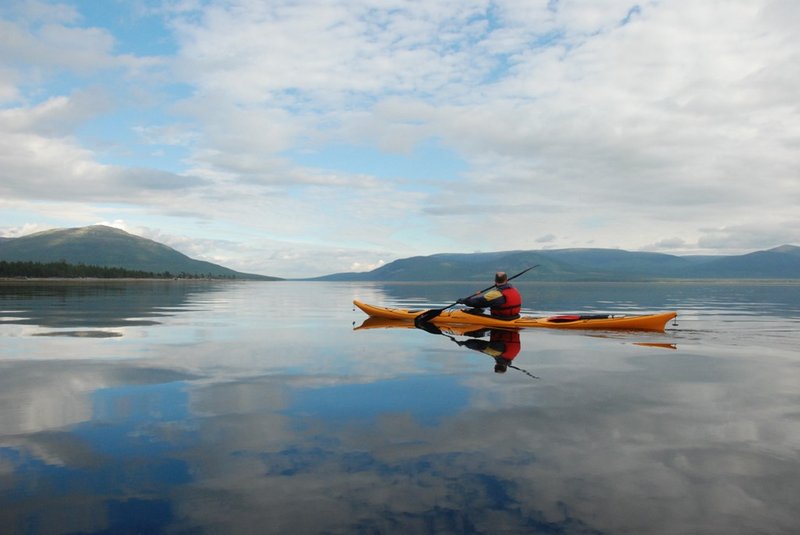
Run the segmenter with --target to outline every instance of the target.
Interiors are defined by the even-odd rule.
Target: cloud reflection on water
[[[538,381],[519,373],[494,374],[494,360],[442,337],[411,330],[353,332],[345,314],[305,321],[302,309],[281,323],[272,308],[300,290],[291,287],[251,286],[224,291],[226,317],[210,299],[208,310],[178,313],[161,324],[119,339],[50,337],[17,339],[0,352],[0,522],[5,526],[39,525],[42,532],[152,531],[283,532],[468,532],[646,533],[790,532],[798,523],[796,481],[800,479],[796,357],[780,346],[752,351],[761,343],[722,345],[695,329],[690,334],[594,337],[571,333],[522,332],[517,364],[536,371]],[[350,302],[350,286],[320,286],[306,295],[308,302]],[[634,344],[677,341],[677,351]],[[41,351],[51,356],[61,351],[62,359],[36,360]]]

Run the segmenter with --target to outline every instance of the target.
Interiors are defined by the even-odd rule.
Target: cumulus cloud
[[[57,96],[49,98],[32,106],[11,107],[0,111],[0,120],[3,124],[1,132],[14,133],[26,133],[46,137],[57,137],[69,135],[78,127],[93,117],[101,114],[109,109],[111,105],[111,98],[103,91],[80,91],[70,96]]]
[[[52,69],[66,68],[81,73],[93,71],[99,68],[106,68],[114,64],[111,52],[114,42],[113,36],[103,29],[70,27],[59,24],[45,24],[32,28],[28,28],[0,20],[0,31],[5,37],[0,40],[0,51],[6,58],[13,58],[13,64],[26,65]]]
[[[35,198],[45,200],[100,202],[131,202],[137,199],[150,199],[153,191],[184,189],[202,184],[201,179],[150,169],[122,168],[98,163],[91,152],[82,148],[71,138],[51,138],[34,135],[0,132],[0,158],[3,180],[0,189],[6,198]]]

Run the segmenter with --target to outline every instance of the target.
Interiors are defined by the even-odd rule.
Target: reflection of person
[[[461,333],[465,336],[471,337],[471,339],[461,341],[448,334],[443,333],[441,328],[426,322],[415,326],[432,334],[445,336],[460,346],[465,346],[470,349],[486,354],[495,360],[495,373],[505,373],[509,367],[520,371],[533,378],[539,379],[528,371],[513,365],[512,362],[521,351],[520,331],[512,329],[497,329],[483,328]],[[487,333],[490,335],[488,340],[482,339]]]
[[[509,330],[491,329],[488,340],[476,338],[458,342],[459,345],[465,346],[472,350],[479,351],[488,355],[495,359],[495,373],[505,373],[508,367],[521,350],[521,345],[519,332],[515,330]],[[472,336],[483,336],[486,330],[469,334]]]
[[[522,297],[518,290],[508,283],[508,278],[505,272],[497,272],[495,276],[495,286],[486,292],[459,299],[457,303],[472,307],[474,309],[467,311],[473,313],[481,313],[484,308],[490,308],[490,313],[493,317],[510,320],[518,318],[522,304]]]

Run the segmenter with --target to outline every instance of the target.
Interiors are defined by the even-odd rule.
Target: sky
[[[190,256],[247,272],[291,278],[370,270],[400,258],[438,253],[599,247],[678,254],[737,254],[800,242],[800,14],[797,0],[420,0],[87,0],[70,2],[13,0],[0,3],[0,236],[17,237],[44,230],[106,224],[164,243]]]

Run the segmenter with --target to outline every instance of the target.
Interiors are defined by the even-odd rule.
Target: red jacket
[[[513,360],[519,353],[521,349],[521,345],[519,332],[515,330],[511,330],[507,331],[498,329],[492,329],[490,335],[490,345],[502,349],[500,354],[493,356],[503,358],[509,361]]]
[[[521,310],[522,298],[518,290],[508,284],[505,284],[498,287],[498,289],[502,294],[505,299],[503,304],[496,306],[491,306],[491,315],[506,318],[514,318],[518,316]]]
[[[491,315],[503,319],[514,319],[518,316],[521,309],[522,298],[518,290],[507,283],[491,289],[482,294],[470,296],[457,301],[470,307],[481,308],[489,307]]]

